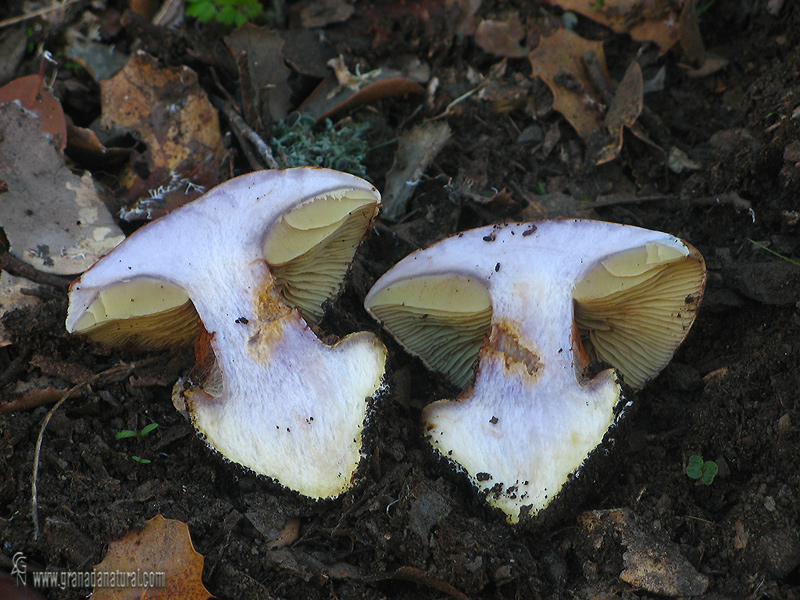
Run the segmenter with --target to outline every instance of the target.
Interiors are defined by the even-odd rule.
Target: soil
[[[390,350],[391,391],[379,401],[357,486],[339,500],[312,503],[211,453],[170,401],[171,385],[193,360],[170,352],[130,369],[107,373],[115,365],[143,360],[142,356],[102,350],[66,334],[64,290],[31,309],[18,310],[5,319],[15,343],[0,350],[0,380],[7,394],[15,384],[48,374],[54,387],[66,388],[88,374],[101,374],[84,393],[65,402],[52,416],[44,435],[37,488],[40,535],[36,539],[30,510],[34,447],[49,406],[0,414],[0,564],[8,573],[14,553],[24,552],[30,569],[85,569],[101,561],[109,545],[157,514],[188,523],[194,545],[205,558],[203,581],[218,598],[496,598],[642,598],[701,594],[707,598],[800,598],[800,370],[800,266],[765,250],[754,241],[790,259],[800,260],[800,5],[787,1],[775,17],[763,1],[712,2],[699,23],[705,45],[730,59],[728,66],[706,77],[689,77],[677,48],[653,62],[667,69],[663,89],[645,95],[645,104],[658,125],[647,129],[660,148],[681,148],[696,165],[679,173],[665,168],[664,156],[628,133],[620,157],[601,168],[585,163],[583,142],[558,113],[545,109],[548,91],[531,79],[528,59],[508,59],[502,81],[536,103],[535,119],[526,103],[503,106],[475,97],[458,103],[447,119],[454,133],[418,187],[403,222],[382,225],[361,250],[343,296],[321,326],[330,335],[368,329],[381,335]],[[706,294],[690,335],[666,370],[639,393],[609,452],[565,509],[544,522],[515,528],[481,502],[467,482],[434,456],[422,435],[418,414],[425,403],[457,393],[395,345],[364,312],[360,301],[375,279],[408,252],[463,229],[532,215],[558,192],[580,199],[596,218],[669,232],[690,242],[704,255],[709,270]],[[357,3],[356,17],[326,32],[338,50],[375,68],[397,53],[410,53],[428,62],[441,87],[432,107],[413,99],[385,99],[371,105],[370,143],[377,146],[413,123],[441,113],[447,104],[471,88],[470,71],[485,73],[500,60],[480,50],[470,37],[453,34],[444,3]],[[580,18],[577,31],[586,38],[604,40],[611,74],[618,81],[642,45]],[[200,30],[184,24],[184,43],[167,47],[159,57],[165,64],[189,64],[210,87],[211,74],[192,49]],[[535,2],[483,2],[477,16],[493,19],[513,7],[529,25],[561,11]],[[695,454],[716,462],[720,471],[709,486],[686,476],[688,457]],[[445,186],[468,176],[488,198],[505,187],[510,199],[482,204]],[[369,154],[368,174],[381,190],[396,146],[385,146]],[[561,136],[547,155],[535,142],[518,142],[520,132],[532,124]],[[158,430],[140,439],[115,440],[115,432],[143,427],[158,422]],[[288,546],[275,547],[286,522],[299,518],[299,534]],[[47,590],[50,599],[75,598],[91,590]],[[18,74],[35,72],[38,62],[23,60]],[[117,42],[128,49],[134,41],[121,30]],[[60,42],[55,36],[42,42],[55,50]],[[247,168],[234,147],[236,168]],[[97,97],[82,110],[98,110]]]

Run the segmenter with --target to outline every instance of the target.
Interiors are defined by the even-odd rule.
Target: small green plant
[[[116,440],[121,440],[121,439],[137,437],[138,438],[143,438],[153,431],[158,427],[158,423],[151,423],[142,428],[140,431],[130,430],[122,430],[117,433],[115,437]]]
[[[117,432],[115,439],[118,440],[129,438],[143,439],[158,427],[158,423],[150,423],[144,427],[139,431],[127,429]],[[152,462],[148,459],[142,458],[136,455],[132,455],[131,459],[142,464],[149,464]]]
[[[186,0],[188,5],[185,14],[203,23],[215,21],[224,25],[240,27],[247,22],[256,18],[263,13],[263,7],[258,0]]]
[[[704,461],[702,457],[698,455],[693,455],[689,457],[686,472],[687,476],[693,479],[700,479],[704,485],[711,485],[719,470],[717,464],[713,461]]]
[[[315,119],[311,116],[294,113],[284,120],[274,124],[272,144],[276,159],[282,168],[305,166],[317,166],[330,168],[350,173],[362,177],[366,176],[366,169],[363,163],[368,150],[367,142],[360,136],[368,129],[369,124],[360,124],[347,120],[336,126],[328,119],[317,129]]]

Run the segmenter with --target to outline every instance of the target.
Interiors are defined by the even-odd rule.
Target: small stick
[[[59,290],[66,290],[70,284],[70,280],[59,276],[43,272],[24,262],[10,253],[10,244],[2,228],[0,228],[0,269],[4,270],[13,275],[33,281],[37,283],[53,287]]]
[[[263,157],[269,168],[276,169],[281,169],[274,157],[271,149],[257,133],[229,106],[221,99],[211,95],[211,101],[213,105],[225,115],[232,127],[251,142],[255,147],[260,156]]]
[[[4,28],[30,19],[36,18],[57,10],[65,8],[72,4],[76,3],[81,0],[67,0],[60,4],[56,4],[21,15],[9,18],[1,22],[0,23],[0,28]]]

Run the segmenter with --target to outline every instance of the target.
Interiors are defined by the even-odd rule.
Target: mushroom
[[[460,233],[407,256],[379,279],[364,301],[367,309],[408,351],[464,389],[456,399],[433,402],[422,413],[427,437],[438,453],[457,464],[492,505],[504,511],[513,524],[548,507],[567,481],[577,475],[590,453],[600,445],[623,405],[621,380],[637,389],[664,369],[691,326],[700,303],[706,277],[703,259],[693,247],[670,235],[630,226],[584,220],[564,220],[497,225]],[[589,366],[596,362],[612,365],[593,374]]]
[[[314,499],[338,496],[350,487],[362,455],[362,432],[371,400],[380,390],[387,350],[372,333],[354,333],[329,346],[320,341],[306,321],[318,321],[326,306],[339,292],[356,249],[371,226],[380,206],[380,196],[373,186],[359,178],[328,169],[299,168],[282,171],[263,171],[240,176],[216,187],[197,200],[139,229],[75,281],[70,288],[66,330],[109,346],[154,349],[196,342],[197,363],[187,378],[175,384],[172,401],[187,411],[193,424],[211,446],[228,459]]]

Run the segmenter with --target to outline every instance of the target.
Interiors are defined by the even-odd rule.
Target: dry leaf
[[[143,158],[147,164],[145,169],[135,169],[133,163],[126,168],[120,178],[124,196],[128,200],[146,199],[150,208],[154,206],[166,212],[198,197],[207,188],[217,184],[220,178],[220,168],[224,157],[218,115],[199,85],[196,73],[187,67],[159,68],[155,58],[140,52],[113,78],[101,82],[102,126],[109,129],[117,128],[129,131],[148,148]],[[143,171],[147,173],[146,180],[138,174]]]
[[[697,65],[695,69],[688,69],[687,73],[689,77],[696,78],[706,77],[726,67],[729,62],[727,58],[715,55],[712,51],[706,51],[700,31],[698,20],[695,0],[686,0],[680,15],[680,39],[681,47],[689,61]]]
[[[83,272],[125,238],[100,198],[91,176],[87,171],[81,178],[66,167],[63,158],[52,144],[40,134],[39,119],[13,102],[0,106],[0,178],[8,185],[8,191],[0,199],[0,224],[4,229],[10,243],[12,254],[40,271],[61,275],[71,275]]]
[[[99,581],[108,574],[123,573],[140,575],[163,572],[163,587],[105,587],[95,585],[92,600],[205,600],[211,596],[201,581],[204,559],[193,547],[187,524],[180,521],[165,518],[160,514],[147,522],[142,530],[129,532],[122,540],[110,543],[106,556],[100,564],[94,566],[95,576]]]
[[[80,164],[89,166],[94,170],[111,170],[121,167],[130,157],[132,150],[128,148],[107,148],[100,141],[96,133],[91,129],[68,125],[67,130],[67,155]]]
[[[71,41],[66,50],[67,56],[85,68],[96,81],[110,78],[117,74],[128,63],[128,56],[116,47],[93,41],[85,40],[79,38]]]
[[[525,30],[519,19],[518,15],[512,14],[505,21],[485,20],[478,25],[474,35],[475,43],[483,50],[488,53],[504,57],[524,57],[528,52],[519,42],[525,35]]]
[[[247,24],[225,37],[225,42],[236,60],[243,88],[242,99],[245,119],[251,127],[262,133],[271,132],[273,122],[281,120],[287,116],[291,105],[291,90],[288,83],[290,72],[284,63],[283,49],[284,41],[277,32]]]
[[[674,9],[674,3],[670,0],[655,0],[648,2],[637,0],[605,0],[601,2],[594,0],[545,0],[566,10],[573,11],[610,28],[615,32],[628,34],[636,41],[652,41],[660,47],[662,53],[667,51],[678,42],[680,34],[678,15]]]
[[[387,175],[382,201],[383,205],[382,217],[389,220],[396,220],[405,212],[406,206],[418,182],[425,171],[441,150],[451,135],[451,130],[446,123],[439,123],[429,122],[403,134],[400,139],[393,166]]]
[[[41,75],[28,75],[17,79],[0,88],[0,105],[9,102],[17,101],[26,109],[37,115],[42,133],[53,137],[59,152],[63,152],[67,139],[67,133],[65,117],[60,101],[54,97],[51,91],[45,84]]]
[[[334,71],[334,75],[330,75],[323,80],[302,103],[298,108],[298,112],[311,116],[320,121],[336,114],[385,97],[424,94],[424,89],[403,72],[388,68],[381,68],[362,74],[357,67],[355,73],[351,73],[341,56],[330,60],[328,64]]]
[[[608,109],[603,125],[609,134],[610,142],[602,148],[592,153],[593,164],[603,164],[616,158],[621,150],[623,141],[623,131],[625,127],[633,128],[643,109],[643,80],[641,68],[634,59],[629,66],[622,81],[618,87]]]
[[[532,68],[532,76],[539,76],[547,85],[554,95],[554,108],[565,117],[583,139],[601,125],[599,106],[600,102],[598,95],[587,76],[582,61],[583,55],[587,52],[595,52],[600,70],[608,80],[608,76],[602,42],[593,42],[582,38],[571,31],[562,29],[551,36],[542,38],[539,45],[528,55]]]
[[[391,579],[410,581],[415,583],[421,586],[429,588],[448,595],[448,596],[457,600],[469,600],[467,596],[448,582],[444,580],[431,576],[423,570],[418,568],[408,566],[404,566],[397,569],[394,573],[390,575]]]

